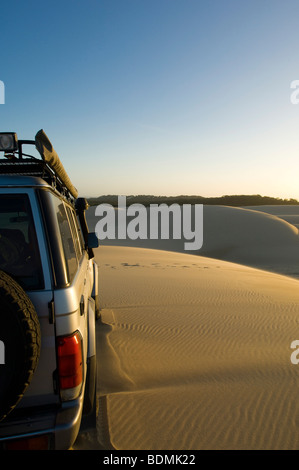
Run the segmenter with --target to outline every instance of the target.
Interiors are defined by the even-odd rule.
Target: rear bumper
[[[76,439],[79,432],[81,422],[83,405],[83,393],[79,398],[65,403],[58,407],[46,407],[27,410],[25,417],[23,410],[13,412],[7,419],[0,423],[0,449],[6,449],[14,442],[39,436],[48,436],[44,449],[67,450],[72,446]]]

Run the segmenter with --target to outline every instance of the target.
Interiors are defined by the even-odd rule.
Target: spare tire
[[[36,311],[30,299],[24,290],[13,278],[3,271],[0,271],[0,339],[3,353],[0,358],[0,422],[12,411],[19,402],[32,379],[38,363],[40,352],[41,337],[39,321]]]

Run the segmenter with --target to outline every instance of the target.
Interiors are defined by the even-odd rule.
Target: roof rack
[[[4,151],[4,158],[0,160],[0,174],[13,175],[23,175],[41,177],[64,196],[68,199],[77,199],[78,195],[78,191],[73,185],[64,168],[46,133],[42,129],[36,133],[35,140],[18,140],[16,133],[0,133],[0,151]],[[23,144],[35,145],[42,159],[39,159],[30,155],[23,153]]]

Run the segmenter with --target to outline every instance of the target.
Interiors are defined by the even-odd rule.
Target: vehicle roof
[[[42,178],[38,177],[29,176],[17,175],[0,175],[0,187],[11,187],[15,186],[16,187],[46,187],[51,188],[51,186],[45,181]]]

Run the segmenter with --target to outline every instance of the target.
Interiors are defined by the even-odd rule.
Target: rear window
[[[29,198],[27,194],[20,194],[16,195],[0,195],[0,269],[11,275],[24,289],[29,290],[44,289],[44,283],[40,257],[35,228]]]

